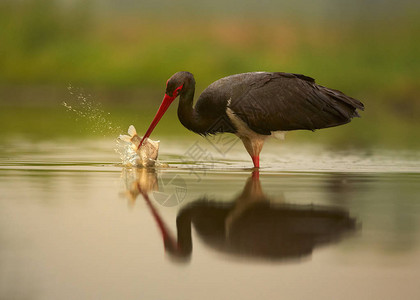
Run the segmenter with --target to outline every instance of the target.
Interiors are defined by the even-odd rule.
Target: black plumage
[[[164,113],[175,98],[179,95],[178,117],[182,124],[188,129],[202,135],[206,135],[226,132],[235,133],[240,137],[253,160],[255,167],[259,167],[259,154],[262,148],[265,137],[271,135],[273,131],[313,130],[341,125],[350,122],[352,118],[359,116],[357,110],[363,110],[364,106],[361,102],[338,91],[316,84],[313,78],[299,74],[275,72],[255,72],[233,75],[217,80],[206,88],[193,107],[193,102],[195,91],[195,81],[193,75],[188,72],[178,72],[168,80],[164,99],[155,117],[140,144],[150,135]]]
[[[286,131],[302,129],[312,130],[341,125],[350,122],[351,118],[358,116],[357,109],[363,110],[364,106],[361,102],[346,95],[339,91],[327,88],[316,84],[314,79],[300,74],[282,73],[255,72],[229,76],[216,81],[203,91],[199,98],[195,107],[196,113],[216,120],[225,114],[227,106],[256,133],[270,135],[272,131]],[[226,120],[230,119],[226,116]]]

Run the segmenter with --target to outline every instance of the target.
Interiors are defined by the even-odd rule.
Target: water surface
[[[418,283],[420,279],[420,165],[418,152],[366,151],[330,151],[317,147],[284,146],[275,142],[264,148],[260,174],[252,173],[250,160],[240,144],[233,141],[209,141],[199,139],[188,141],[166,141],[161,146],[160,160],[169,166],[146,170],[123,168],[113,150],[114,141],[61,141],[41,142],[11,141],[2,145],[0,151],[0,299],[274,299],[417,299],[420,295]]]

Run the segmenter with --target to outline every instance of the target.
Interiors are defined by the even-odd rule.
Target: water
[[[16,140],[5,143],[0,147],[0,299],[333,299],[418,299],[420,295],[420,161],[418,152],[369,151],[333,152],[321,148],[289,146],[273,142],[265,146],[261,162],[262,168],[259,175],[250,170],[251,162],[241,145],[232,140],[221,143],[198,138],[190,141],[165,140],[161,143],[160,160],[170,165],[152,170],[123,168],[114,149],[114,141],[55,141],[34,143]]]
[[[95,101],[91,95],[86,95],[80,88],[76,88],[69,84],[68,88],[69,96],[67,100],[62,102],[63,107],[69,112],[73,114],[76,122],[80,120],[87,122],[89,131],[94,134],[100,134],[104,136],[111,133],[117,134],[117,133],[121,132],[121,127],[117,125],[110,121],[110,112],[106,112],[102,107],[101,102]]]

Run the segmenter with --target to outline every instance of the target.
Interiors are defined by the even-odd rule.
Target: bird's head
[[[180,72],[176,73],[167,80],[166,85],[165,97],[167,96],[171,98],[171,99],[175,99],[183,89],[184,84],[185,86],[186,79],[188,72]]]
[[[188,72],[177,72],[167,80],[165,94],[162,102],[153,120],[145,134],[142,139],[138,147],[140,148],[144,140],[149,137],[155,127],[171,104],[180,93],[182,93],[186,86],[191,82],[191,78],[193,78],[192,74]]]

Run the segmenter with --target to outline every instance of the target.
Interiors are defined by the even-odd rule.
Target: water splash
[[[122,165],[128,167],[141,167],[139,168],[148,167],[168,167],[168,164],[161,162],[157,160],[149,159],[147,163],[146,163],[133,147],[133,144],[123,140],[118,137],[116,141],[115,151],[120,157]]]
[[[116,141],[116,146],[115,151],[119,154],[121,161],[124,166],[137,166],[140,164],[137,162],[142,161],[140,157],[134,149],[131,142],[127,142],[119,138]]]
[[[124,166],[147,167],[152,167],[156,166],[157,162],[159,147],[159,141],[152,141],[151,139],[147,138],[144,140],[142,145],[139,149],[139,147],[142,137],[138,136],[137,132],[134,126],[130,125],[128,132],[129,135],[121,135],[117,138],[115,151],[119,154],[122,162]]]
[[[89,125],[89,130],[94,133],[103,135],[104,136],[111,134],[116,134],[122,131],[120,126],[113,124],[109,119],[110,113],[105,111],[102,107],[101,103],[93,101],[91,98],[91,95],[86,95],[79,89],[69,85],[68,90],[71,97],[68,101],[63,101],[62,104],[68,111],[74,113],[76,116],[75,120],[79,122],[79,119],[86,121]]]

